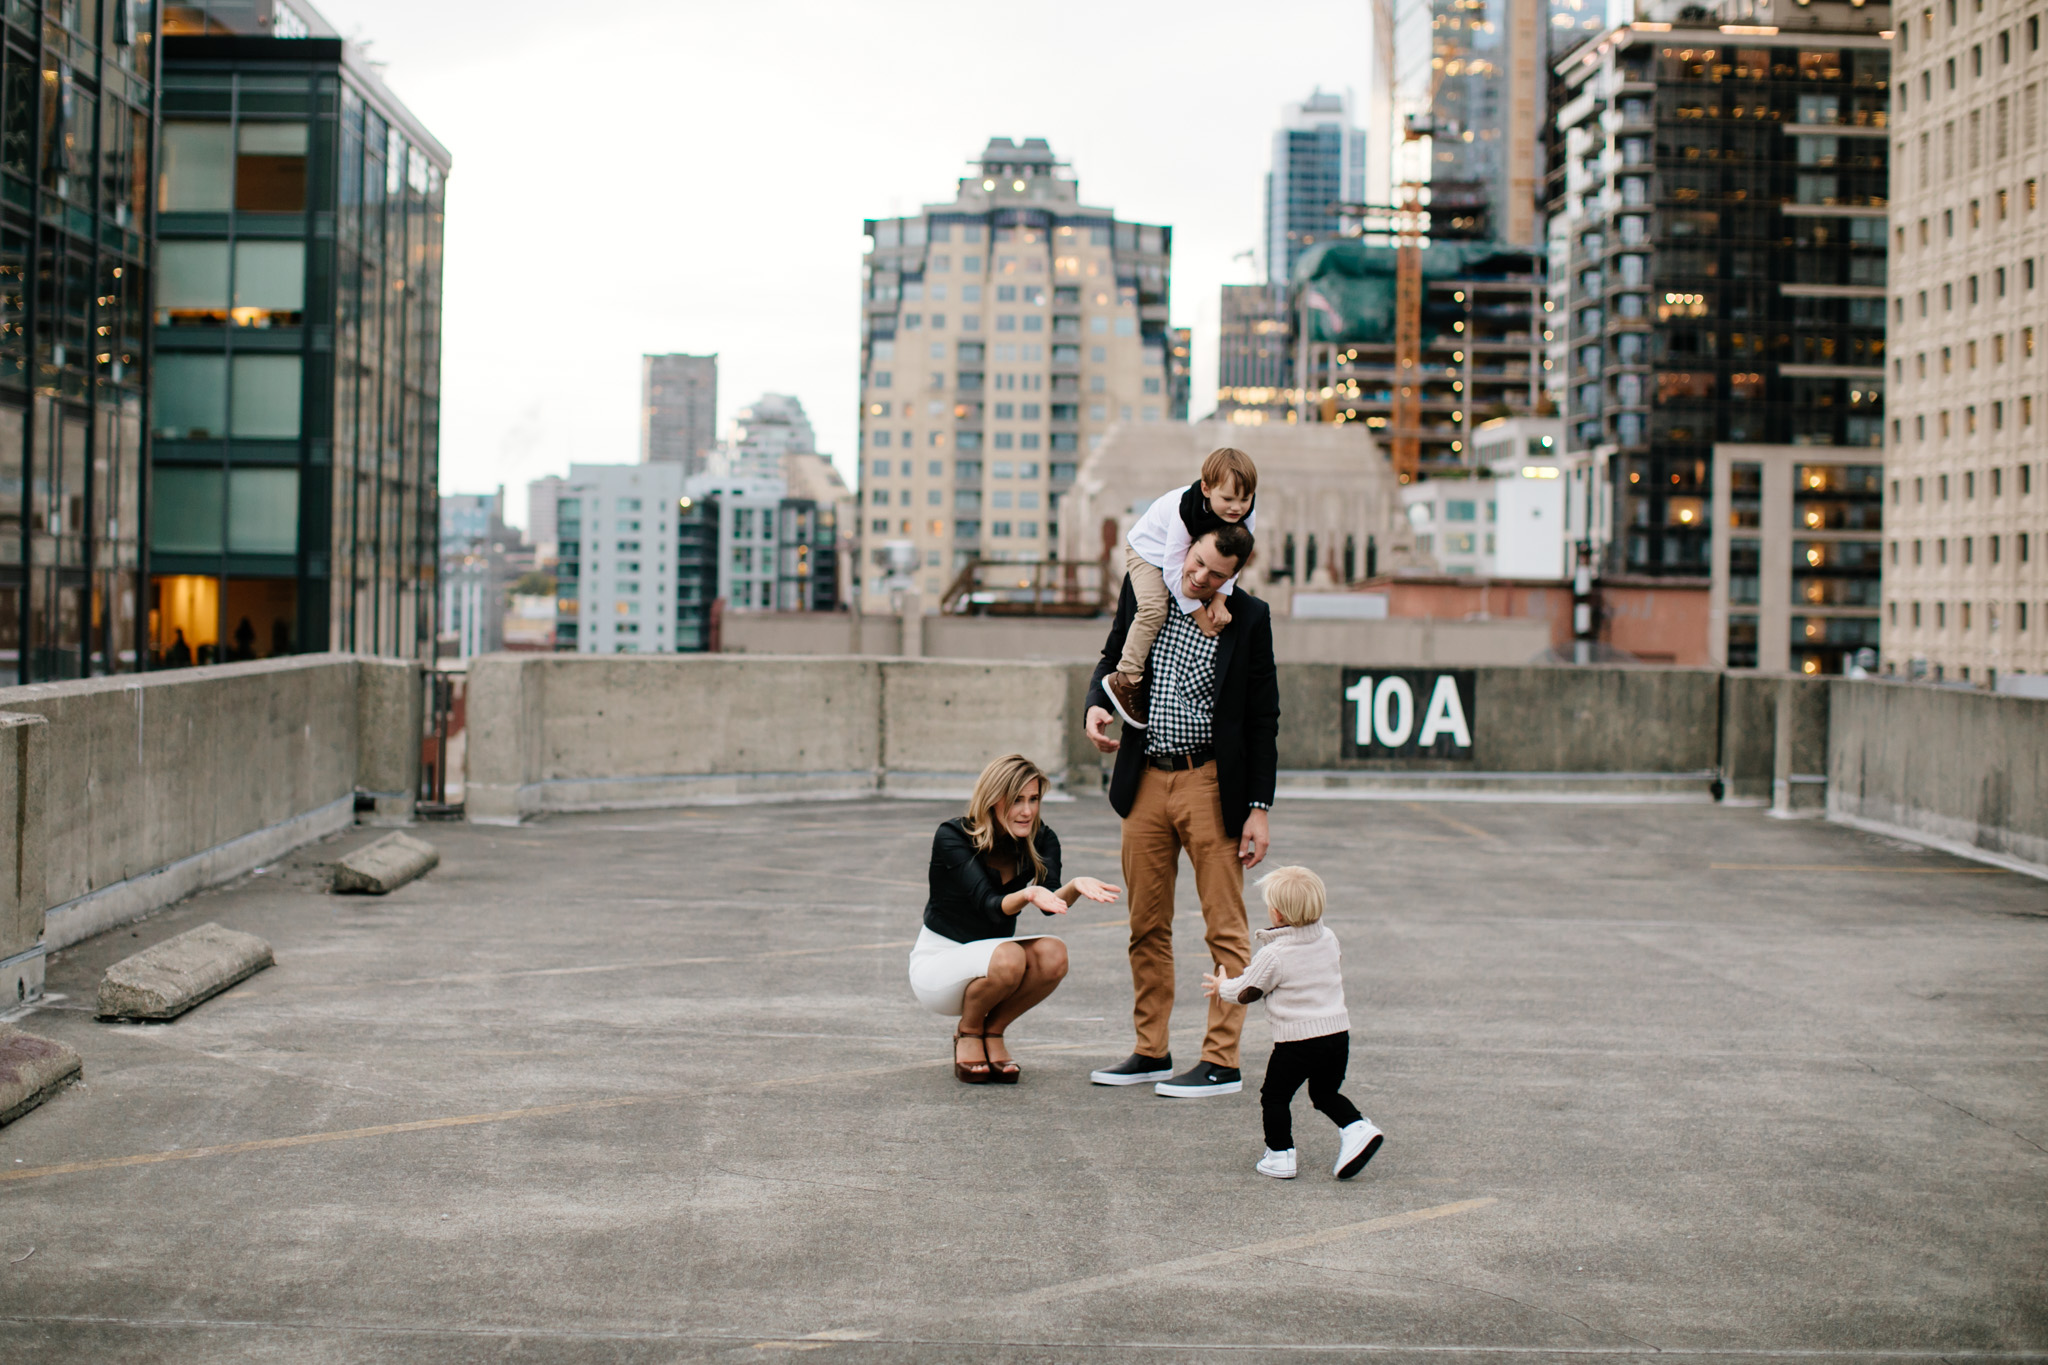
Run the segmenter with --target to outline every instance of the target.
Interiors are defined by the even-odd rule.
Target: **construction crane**
[[[1427,216],[1421,202],[1422,183],[1409,180],[1398,185],[1398,206],[1338,205],[1338,210],[1379,210],[1389,215],[1396,247],[1396,292],[1394,330],[1395,370],[1389,426],[1392,465],[1400,483],[1412,482],[1419,472],[1422,429],[1422,354],[1421,317],[1423,298],[1422,262]],[[1398,0],[1372,0],[1383,80],[1389,92],[1396,88],[1395,33]],[[1401,138],[1406,143],[1456,130],[1437,126],[1432,113],[1419,122],[1412,114],[1403,124]],[[1425,107],[1432,109],[1444,78],[1442,63],[1434,63]]]
[[[1411,181],[1400,185],[1400,207],[1392,214],[1396,243],[1395,367],[1389,425],[1392,462],[1397,479],[1404,484],[1412,482],[1419,470],[1421,407],[1422,214],[1419,185]],[[1396,87],[1395,34],[1397,0],[1374,0],[1374,17],[1386,89],[1391,93]],[[1431,77],[1431,103],[1443,77],[1440,68]],[[1411,126],[1403,126],[1403,141],[1414,141],[1421,135]]]
[[[1419,470],[1421,411],[1422,210],[1418,200],[1418,186],[1411,182],[1403,186],[1403,204],[1395,216],[1396,242],[1395,372],[1390,418],[1393,468],[1399,483],[1411,483]]]

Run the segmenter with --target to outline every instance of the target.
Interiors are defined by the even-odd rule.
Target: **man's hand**
[[[1247,814],[1240,838],[1240,860],[1246,870],[1254,869],[1266,856],[1270,843],[1268,812],[1261,808],[1253,808]]]
[[[1102,753],[1115,753],[1120,747],[1120,741],[1108,737],[1108,726],[1115,719],[1111,712],[1099,706],[1090,706],[1086,712],[1085,727],[1087,738]]]

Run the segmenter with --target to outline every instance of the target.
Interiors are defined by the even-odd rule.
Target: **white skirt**
[[[1000,945],[1058,936],[1049,934],[1032,934],[959,943],[923,926],[909,958],[909,982],[918,1002],[925,1008],[937,1014],[957,1017],[962,1013],[965,990],[972,981],[986,976],[992,954]]]

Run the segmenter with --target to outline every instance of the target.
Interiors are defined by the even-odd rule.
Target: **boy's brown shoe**
[[[1143,682],[1134,686],[1120,673],[1113,671],[1104,677],[1104,689],[1118,715],[1126,725],[1139,729],[1146,728],[1147,697],[1148,689]]]

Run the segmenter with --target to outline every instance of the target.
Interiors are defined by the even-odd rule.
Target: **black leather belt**
[[[1167,771],[1184,771],[1198,768],[1210,762],[1214,758],[1213,748],[1203,748],[1187,754],[1163,754],[1147,755],[1146,761],[1151,768]]]

